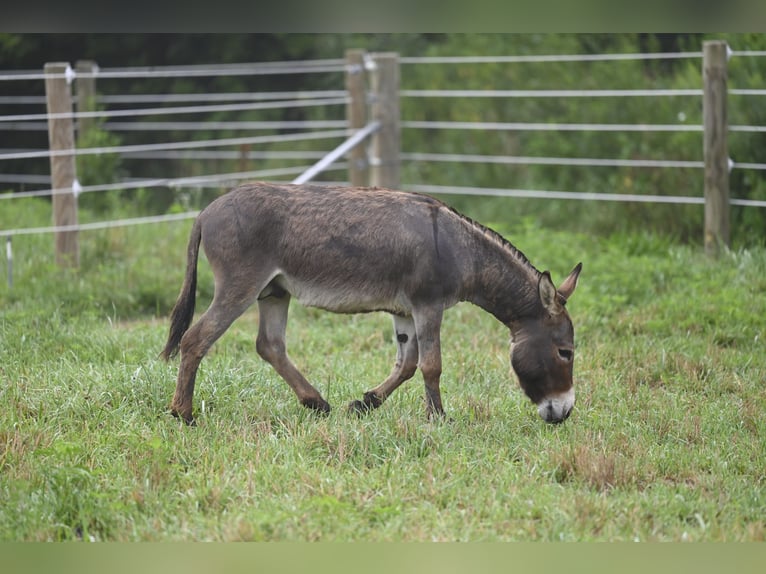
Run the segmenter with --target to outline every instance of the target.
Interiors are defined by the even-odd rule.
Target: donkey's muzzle
[[[538,405],[538,413],[543,420],[548,423],[561,423],[569,417],[573,408],[575,400],[575,394],[572,387],[570,390],[560,394],[543,399]]]

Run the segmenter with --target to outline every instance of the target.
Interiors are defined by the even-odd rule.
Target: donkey
[[[548,271],[539,272],[521,251],[499,235],[428,195],[387,189],[256,183],[243,184],[213,201],[195,220],[188,244],[185,278],[172,313],[168,341],[161,355],[167,361],[180,351],[181,359],[171,412],[193,425],[193,392],[199,363],[214,343],[241,314],[256,301],[260,310],[256,350],[288,384],[304,406],[327,414],[331,407],[295,366],[286,353],[285,336],[289,302],[294,296],[300,303],[338,313],[385,311],[391,314],[398,348],[395,366],[386,380],[349,405],[349,410],[362,413],[379,407],[389,395],[420,368],[425,384],[427,416],[444,414],[439,386],[441,372],[440,329],[444,310],[462,301],[469,301],[489,312],[511,330],[511,364],[526,395],[537,405],[540,417],[548,423],[562,422],[570,415],[575,399],[573,385],[574,329],[564,305],[576,287],[582,264],[577,265],[557,290]],[[211,305],[193,326],[199,249],[201,242],[214,276],[215,288]]]

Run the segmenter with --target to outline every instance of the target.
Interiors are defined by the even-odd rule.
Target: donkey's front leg
[[[426,411],[429,419],[436,415],[444,415],[440,392],[440,377],[442,372],[440,342],[440,332],[443,310],[439,308],[423,310],[414,315],[419,351],[419,360],[418,364],[424,379],[425,387]]]

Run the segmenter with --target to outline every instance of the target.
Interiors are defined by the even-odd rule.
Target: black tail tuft
[[[170,329],[167,342],[160,356],[166,361],[176,356],[179,350],[181,339],[191,324],[193,318],[196,300],[197,263],[201,238],[201,227],[198,219],[192,229],[187,249],[187,264],[185,278],[177,300],[171,314]]]

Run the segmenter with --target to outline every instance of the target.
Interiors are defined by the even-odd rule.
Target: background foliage
[[[182,34],[1,34],[0,39],[0,69],[41,69],[46,61],[90,59],[105,67],[255,62],[343,57],[346,48],[397,52],[403,56],[469,55],[580,54],[673,51],[701,51],[705,39],[726,39],[734,50],[766,50],[766,36],[757,34]],[[402,65],[402,89],[596,89],[701,88],[701,59],[679,60],[451,65]],[[610,132],[496,132],[403,129],[402,151],[474,154],[601,158],[702,160],[702,134],[694,132],[662,133]],[[701,124],[701,97],[644,98],[496,98],[490,99],[402,98],[403,120],[600,123]],[[675,169],[539,166],[409,162],[403,166],[403,185],[420,183],[463,186],[665,195],[702,195],[703,174],[701,169]],[[602,233],[623,229],[647,229],[697,243],[701,236],[702,207],[652,204],[498,199],[451,196],[446,199],[460,208],[507,222],[530,218],[543,226]],[[123,94],[340,89],[343,85],[342,73],[243,77],[106,80],[97,83],[101,93]],[[105,155],[89,159],[90,164],[81,168],[84,179],[103,181],[104,177],[170,177],[239,170],[237,162],[185,162],[121,160]],[[766,209],[732,208],[733,239],[735,244],[762,244],[766,237]],[[96,133],[96,143],[139,143],[238,136],[243,132]],[[342,119],[342,106],[217,114],[215,119]],[[734,57],[730,63],[729,87],[762,89],[766,66],[763,58]],[[729,96],[730,124],[766,125],[766,109],[760,96]],[[763,162],[766,133],[730,133],[730,154],[735,162]],[[736,169],[731,174],[732,197],[766,199],[766,181],[760,171]],[[153,213],[170,209],[185,191],[152,190],[118,194]],[[14,132],[14,147],[46,147],[45,133]],[[203,206],[215,194],[194,192],[191,201]],[[274,144],[271,149],[298,149],[314,144]],[[32,169],[47,174],[47,162],[42,160]],[[10,82],[9,90],[29,91],[29,87]],[[83,199],[107,209],[110,201]],[[274,160],[258,162],[257,168],[275,167]],[[29,172],[28,166],[18,169],[6,162],[9,171]],[[325,179],[338,179],[338,174],[327,173]]]

